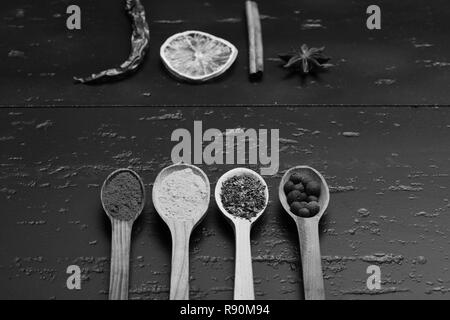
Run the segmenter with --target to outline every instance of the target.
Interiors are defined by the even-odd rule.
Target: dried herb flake
[[[221,200],[226,211],[235,216],[247,219],[250,219],[256,216],[260,211],[264,209],[266,201],[266,197],[265,192],[266,186],[262,184],[259,180],[251,176],[245,175],[240,176],[234,176],[224,182],[222,187]]]

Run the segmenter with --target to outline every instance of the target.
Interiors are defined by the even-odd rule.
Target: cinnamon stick
[[[249,73],[251,79],[258,79],[262,77],[264,67],[263,54],[262,32],[259,12],[257,3],[253,1],[246,1],[246,12],[248,33],[249,49]]]

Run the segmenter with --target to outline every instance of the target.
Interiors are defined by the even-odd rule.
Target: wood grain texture
[[[303,274],[303,278],[305,297],[306,300],[325,300],[323,275],[322,270],[319,237],[319,232],[318,219],[312,218],[302,219],[304,218],[297,218],[296,222],[298,230],[301,256]]]
[[[264,80],[257,83],[248,80],[247,39],[243,0],[185,1],[176,0],[144,1],[151,32],[151,44],[147,59],[139,72],[126,80],[101,86],[75,86],[72,80],[73,75],[88,74],[116,64],[129,54],[130,22],[123,9],[123,1],[99,0],[76,0],[83,12],[82,30],[68,32],[64,22],[66,3],[62,1],[23,1],[3,1],[0,20],[8,22],[0,25],[2,67],[0,105],[63,105],[124,105],[160,106],[165,105],[200,105],[205,106],[231,104],[241,105],[324,104],[423,104],[449,103],[450,99],[448,64],[450,45],[448,41],[450,2],[446,0],[414,0],[404,1],[378,0],[377,4],[393,18],[382,21],[382,30],[367,30],[365,23],[367,6],[374,4],[370,0],[350,1],[317,1],[301,2],[297,0],[258,1],[264,38]],[[201,86],[194,86],[175,81],[162,66],[158,53],[159,47],[170,35],[188,29],[208,31],[233,43],[240,52],[240,56],[229,70],[219,79]],[[277,56],[303,44],[314,47],[326,46],[325,53],[330,56],[335,67],[314,77],[303,78],[286,72]],[[14,56],[13,50],[23,52],[24,57]],[[26,17],[16,17],[21,8]],[[58,13],[64,18],[52,17]]]
[[[250,238],[251,222],[245,219],[233,219],[235,231],[235,241],[236,245],[235,262],[234,294],[234,300],[255,300],[253,277],[253,273]]]
[[[0,298],[5,299],[108,299],[111,244],[111,223],[101,207],[99,196],[103,180],[115,169],[129,165],[141,175],[149,192],[159,170],[170,163],[170,154],[175,142],[169,142],[175,128],[192,129],[194,120],[204,119],[204,129],[209,128],[280,128],[280,170],[275,176],[264,176],[269,188],[271,202],[251,233],[255,299],[304,300],[298,232],[295,223],[279,204],[277,189],[284,171],[302,162],[318,169],[330,185],[331,199],[327,212],[320,221],[319,230],[326,299],[448,299],[450,282],[446,252],[449,246],[450,220],[448,196],[450,176],[450,148],[448,141],[450,122],[450,108],[427,107],[398,108],[394,107],[279,107],[257,108],[95,108],[52,108],[0,109],[0,201],[2,210],[1,243],[9,243],[0,249]],[[211,203],[207,216],[191,234],[189,267],[190,279],[190,299],[233,299],[235,262],[235,240],[234,231],[217,207]],[[130,269],[129,298],[135,300],[168,300],[170,291],[171,233],[153,207],[149,196],[145,209],[133,225]],[[366,269],[369,264],[379,265],[387,281],[380,292],[368,291]],[[83,272],[82,290],[68,290],[65,286],[67,265],[79,265]],[[200,165],[208,175],[212,184],[232,165]],[[344,137],[344,131],[359,132],[358,137]]]
[[[170,300],[189,300],[189,242],[191,233],[194,226],[194,222],[190,220],[187,221],[170,221],[169,224],[172,236],[172,264],[170,284]]]
[[[112,229],[111,258],[110,280],[109,300],[128,300],[129,278],[130,243],[131,239],[132,221],[123,221],[115,219],[111,219]]]

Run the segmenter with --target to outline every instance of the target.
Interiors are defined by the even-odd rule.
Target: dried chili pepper
[[[74,80],[78,83],[89,83],[102,82],[110,80],[116,80],[132,73],[142,64],[149,46],[149,27],[145,15],[145,9],[139,0],[126,0],[126,10],[132,21],[132,26],[133,30],[131,40],[132,49],[128,59],[119,66],[119,67],[106,70],[89,76],[84,78],[80,78],[74,77]]]

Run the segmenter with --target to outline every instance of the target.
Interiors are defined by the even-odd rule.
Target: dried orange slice
[[[224,73],[233,63],[237,57],[238,51],[235,46],[225,40],[204,32],[196,31],[188,31],[176,34],[167,39],[161,47],[160,52],[161,57],[166,67],[176,78],[192,82],[203,82],[216,77]]]

